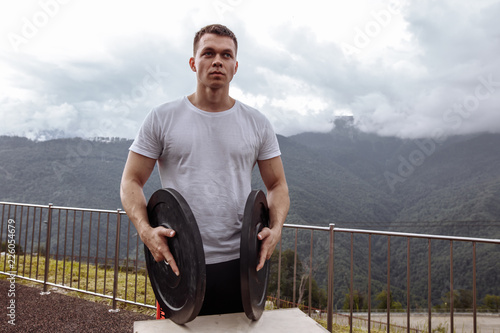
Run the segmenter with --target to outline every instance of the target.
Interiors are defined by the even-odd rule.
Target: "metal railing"
[[[278,247],[278,260],[275,302],[278,308],[291,304],[299,306],[311,316],[326,317],[327,330],[332,331],[334,312],[338,312],[335,299],[334,285],[339,291],[343,288],[348,291],[348,322],[352,332],[353,319],[361,319],[354,315],[354,285],[363,272],[354,272],[364,266],[356,261],[355,254],[367,265],[366,282],[362,288],[367,288],[368,306],[365,326],[370,333],[373,323],[384,324],[372,319],[372,298],[374,281],[380,286],[380,276],[374,279],[373,255],[380,256],[380,249],[386,237],[387,252],[384,259],[377,258],[376,268],[381,271],[380,261],[386,261],[385,284],[387,303],[385,328],[390,332],[391,327],[405,328],[408,332],[420,330],[411,327],[411,284],[412,278],[411,243],[423,239],[427,251],[423,251],[422,243],[418,244],[417,251],[420,256],[426,252],[427,271],[416,274],[419,278],[427,272],[427,332],[432,332],[432,294],[433,288],[447,288],[450,293],[449,317],[450,328],[454,329],[454,244],[461,243],[471,244],[470,261],[472,265],[473,331],[477,333],[477,244],[492,244],[498,248],[500,240],[479,238],[460,237],[355,229],[338,228],[331,224],[327,227],[285,224],[283,234],[293,232],[292,237],[283,238]],[[43,284],[43,291],[47,293],[49,285],[112,300],[112,309],[117,309],[117,301],[155,309],[154,297],[148,280],[141,242],[131,222],[122,210],[104,210],[14,203],[0,202],[1,207],[0,242],[4,247],[3,257],[0,257],[0,273]],[[433,286],[431,242],[449,242],[449,280],[443,285]],[[292,295],[282,295],[282,252],[287,247],[294,252]],[[406,326],[402,327],[391,323],[392,288],[402,293],[403,288],[406,301]],[[327,280],[317,284],[326,287],[326,311],[312,307],[314,273],[318,276],[327,276]],[[391,264],[391,254],[403,246],[406,253],[406,272],[393,272],[391,267],[401,268],[402,263]],[[308,290],[307,303],[297,304],[298,298],[302,298],[304,289]],[[298,267],[302,267],[303,280],[297,281]],[[373,248],[373,237],[377,237],[377,252]],[[354,242],[355,237],[362,237],[361,246]],[[302,262],[298,257],[301,253],[306,253]],[[391,273],[397,273],[397,278],[391,280]],[[401,283],[404,273],[406,277],[405,286]],[[300,288],[302,295],[295,295]]]
[[[472,278],[470,282],[472,286],[472,308],[473,332],[477,333],[477,314],[478,310],[477,289],[477,253],[476,249],[478,244],[493,244],[497,246],[496,250],[500,252],[500,239],[492,239],[409,233],[357,229],[339,228],[332,224],[327,227],[323,227],[285,224],[285,229],[292,229],[295,233],[295,239],[293,243],[294,250],[297,254],[297,230],[309,231],[310,237],[308,260],[308,279],[309,285],[308,302],[309,306],[303,306],[310,317],[314,309],[311,305],[311,299],[313,275],[313,258],[316,258],[313,251],[313,241],[315,237],[315,232],[328,233],[327,294],[327,307],[326,314],[328,331],[332,331],[334,308],[334,277],[337,272],[335,265],[336,252],[340,249],[336,246],[340,233],[349,236],[347,243],[348,248],[344,251],[349,257],[348,282],[349,306],[348,322],[352,333],[353,325],[353,319],[364,320],[366,329],[370,332],[373,324],[386,326],[387,333],[392,328],[404,329],[409,332],[433,332],[432,320],[434,309],[432,301],[432,261],[433,257],[431,244],[441,241],[449,242],[449,275],[448,288],[450,297],[449,308],[449,322],[450,332],[455,332],[454,303],[454,281],[455,277],[454,270],[454,243],[466,243],[471,245],[470,257]],[[411,327],[411,263],[411,239],[426,241],[427,271],[420,274],[427,273],[427,325],[425,329]],[[391,280],[391,254],[395,249],[391,249],[391,240],[396,238],[406,240],[405,244],[399,244],[397,249],[404,245],[406,253],[406,272],[405,282],[406,310],[406,326],[398,325],[391,323],[391,306],[392,300],[391,287],[394,281]],[[387,238],[386,269],[386,322],[374,321],[371,317],[372,311],[372,270],[373,266],[372,257],[374,251],[372,247],[372,240],[374,236]],[[354,285],[355,277],[354,273],[355,263],[354,253],[355,249],[354,235],[364,235],[368,238],[362,241],[367,247],[367,293],[368,301],[367,318],[354,317]],[[280,242],[279,251],[278,271],[281,271],[281,254],[282,250]],[[294,263],[293,286],[295,293],[295,273],[297,262],[295,254]],[[279,309],[280,290],[278,281],[277,303]],[[500,265],[496,259],[496,272],[500,275]],[[296,304],[294,294],[291,304]],[[442,285],[433,288],[447,288]],[[500,328],[500,317],[498,323]]]
[[[450,261],[449,285],[450,295],[450,326],[453,333],[454,329],[454,271],[453,248],[454,242],[470,242],[472,245],[472,285],[473,307],[472,311],[473,321],[473,330],[477,333],[477,310],[476,273],[477,269],[476,246],[477,243],[491,244],[500,244],[500,240],[496,239],[492,239],[460,237],[432,235],[408,233],[392,232],[386,232],[367,230],[336,228],[332,228],[332,233],[348,233],[351,235],[350,250],[351,256],[350,277],[350,290],[353,290],[353,238],[354,234],[367,234],[369,238],[368,244],[369,250],[368,269],[369,273],[368,294],[370,297],[371,281],[371,252],[372,254],[371,241],[372,235],[381,235],[387,237],[387,301],[388,306],[387,315],[387,323],[390,323],[390,316],[391,312],[389,308],[390,301],[391,279],[391,263],[390,259],[391,253],[391,237],[401,237],[407,239],[407,276],[406,287],[407,307],[406,311],[407,317],[407,329],[409,333],[411,329],[410,286],[410,279],[411,275],[410,270],[411,265],[410,254],[411,252],[410,239],[426,239],[428,242],[428,280],[428,331],[432,332],[432,298],[431,293],[432,289],[431,276],[432,269],[431,265],[432,259],[431,240],[440,240],[449,241]],[[351,291],[350,296],[350,323],[352,323],[353,304],[353,294]],[[371,300],[369,298],[368,319],[368,331],[370,331]],[[387,332],[390,332],[390,325],[387,325]],[[332,275],[332,289],[333,287],[333,273]]]
[[[0,273],[43,284],[43,292],[47,292],[49,286],[75,291],[112,300],[112,307],[115,311],[119,302],[154,308],[154,296],[147,279],[145,260],[139,258],[143,256],[140,240],[124,211],[120,210],[104,210],[81,208],[62,207],[51,205],[38,205],[0,202],[1,207],[0,242],[6,248],[0,261]],[[142,300],[138,300],[138,290],[144,290]],[[125,240],[121,235],[127,235]]]

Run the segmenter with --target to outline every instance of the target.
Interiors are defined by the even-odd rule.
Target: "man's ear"
[[[192,71],[195,72],[196,72],[195,61],[194,57],[191,57],[189,60],[189,65]]]
[[[236,61],[234,74],[236,74],[238,69],[238,61]]]

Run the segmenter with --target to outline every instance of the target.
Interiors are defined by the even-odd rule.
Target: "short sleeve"
[[[263,129],[262,134],[262,143],[257,159],[260,160],[265,160],[273,158],[281,155],[281,154],[277,137],[269,121],[266,118],[266,123]]]
[[[130,150],[141,155],[154,159],[158,159],[161,155],[163,150],[163,145],[160,132],[161,134],[160,124],[156,110],[155,108],[149,112],[144,121],[137,135],[129,149]]]

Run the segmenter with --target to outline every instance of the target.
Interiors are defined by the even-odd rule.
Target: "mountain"
[[[330,223],[343,223],[348,224],[356,222],[362,222],[369,223],[375,226],[379,223],[393,219],[397,212],[398,203],[384,192],[372,185],[354,169],[340,163],[331,157],[327,151],[317,151],[292,138],[286,138],[280,137],[280,144],[285,171],[289,187],[292,207],[289,219],[291,223],[319,225],[326,225]]]
[[[464,137],[453,137],[439,143],[430,139],[407,140],[363,133],[350,126],[338,124],[330,133],[305,133],[289,137],[278,136],[292,203],[288,223],[320,225],[335,223],[339,226],[392,227],[409,222],[440,223],[454,221],[500,221],[500,134],[481,134]],[[17,137],[0,137],[0,200],[18,202],[109,209],[121,207],[119,196],[119,183],[131,141],[117,138],[105,138],[86,140],[77,138],[52,140],[39,142]],[[155,170],[145,189],[147,197],[161,186]],[[253,187],[263,187],[255,169]]]
[[[500,135],[488,133],[448,138],[442,142],[431,139],[400,139],[392,137],[382,137],[361,132],[350,126],[338,126],[329,133],[305,133],[287,138],[306,147],[308,151],[324,163],[341,167],[348,171],[369,188],[365,193],[376,195],[377,203],[387,209],[381,216],[385,217],[384,223],[378,225],[396,229],[398,225],[406,228],[419,229],[421,225],[434,225],[438,231],[449,231],[448,222],[470,225],[500,220]],[[352,195],[354,188],[350,179],[345,185],[338,195]],[[487,230],[475,229],[475,236],[492,237],[491,233]],[[357,201],[357,207],[366,208],[367,202],[365,195],[364,200]],[[371,217],[366,220],[355,220],[359,222],[368,221],[369,226],[377,221]],[[470,230],[463,231],[455,230],[464,237],[470,235]],[[372,213],[381,207],[369,209]],[[493,232],[499,237],[499,230]],[[440,230],[439,225],[447,226]],[[342,224],[350,221],[343,219]],[[360,226],[367,223],[356,223]]]
[[[105,209],[115,209],[121,207],[121,202],[119,196],[119,188],[121,176],[131,141],[122,139],[104,139],[84,140],[79,138],[50,140],[39,142],[17,137],[0,137],[0,200],[25,203],[42,204],[52,203],[59,206],[83,207]],[[149,197],[160,185],[158,174],[154,173],[144,189]]]
[[[482,134],[436,139],[405,139],[378,136],[358,131],[348,119],[339,119],[330,133],[304,133],[289,137],[278,136],[291,197],[291,207],[286,223],[325,226],[333,222],[339,227],[492,238],[500,238],[500,134]],[[117,138],[99,138],[88,140],[78,138],[34,141],[25,138],[0,136],[0,201],[107,209],[120,208],[119,184],[131,141]],[[344,281],[349,274],[349,234],[337,234],[335,241],[336,306],[341,307],[347,286]],[[478,283],[489,288],[486,292],[500,294],[500,288],[493,278],[500,275],[497,259],[500,249],[481,247],[478,251],[478,271],[488,271],[478,278]],[[383,289],[385,277],[387,239],[374,237],[372,276],[374,287]],[[315,278],[321,288],[326,286],[326,256],[328,245],[327,235],[314,233],[314,256]],[[397,251],[391,255],[393,266],[394,296],[404,298],[404,276],[399,276],[397,272],[406,272],[406,251]],[[446,280],[449,250],[446,244],[433,244],[433,277]],[[366,248],[356,245],[355,257],[356,284],[366,286]],[[467,289],[470,272],[466,256],[456,256],[456,269],[455,286]],[[425,268],[426,243],[415,242],[412,249],[412,263],[424,265],[413,268],[417,272]],[[299,233],[298,244],[299,257],[304,261],[309,255],[309,233]],[[156,169],[144,189],[147,198],[161,186]],[[425,295],[426,279],[413,281],[412,294]],[[293,248],[294,236],[288,231],[283,237],[283,249]],[[253,179],[253,188],[264,188],[256,167]],[[405,247],[403,239],[393,239],[392,248]],[[433,290],[433,301],[438,302],[442,296],[442,290]],[[469,253],[461,249],[457,246],[456,253]],[[481,289],[478,296],[483,297],[486,289]]]

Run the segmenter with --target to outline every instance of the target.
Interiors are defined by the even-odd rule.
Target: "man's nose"
[[[212,64],[213,67],[222,67],[222,63],[221,59],[219,55],[217,55],[214,60]]]

